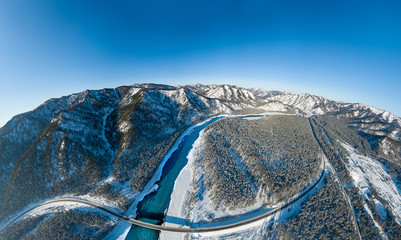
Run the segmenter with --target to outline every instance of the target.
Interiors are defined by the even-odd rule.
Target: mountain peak
[[[344,164],[348,155],[355,161],[372,164],[388,178],[392,178],[381,164],[395,173],[401,172],[398,166],[401,158],[401,119],[391,113],[361,104],[345,103],[330,100],[306,93],[301,94],[279,91],[267,91],[260,88],[244,88],[228,84],[171,86],[162,84],[145,83],[119,87],[115,89],[89,90],[50,100],[33,110],[15,117],[0,130],[0,221],[17,214],[32,204],[60,197],[75,197],[97,202],[116,212],[127,212],[130,206],[146,192],[152,191],[147,187],[166,157],[174,146],[180,146],[177,142],[191,127],[212,117],[229,115],[233,117],[207,128],[201,135],[208,139],[196,148],[197,156],[204,154],[210,160],[200,160],[193,166],[209,162],[210,172],[203,173],[197,169],[198,181],[208,174],[214,174],[217,180],[224,177],[236,179],[232,181],[220,181],[217,186],[226,186],[225,196],[245,199],[239,212],[243,213],[248,210],[245,203],[261,207],[263,202],[269,198],[276,200],[272,194],[268,194],[276,180],[288,179],[288,175],[275,176],[277,164],[295,169],[285,163],[301,159],[302,169],[311,169],[303,158],[313,152],[314,156],[323,156],[314,137],[319,136],[320,145],[327,153],[340,154],[333,158],[337,164]],[[197,196],[194,201],[200,204],[221,200],[219,194],[213,199]],[[243,197],[237,186],[244,186],[251,195]],[[223,214],[232,211],[223,204],[216,204]],[[362,183],[353,181],[353,175],[346,178],[350,187]],[[290,182],[302,175],[296,167]],[[282,115],[256,122],[263,115]],[[359,176],[380,179],[376,176],[358,172]],[[309,159],[316,170],[319,165],[314,157]],[[378,164],[367,156],[373,155],[382,162]],[[80,218],[86,219],[80,208],[76,210]],[[260,174],[266,168],[272,175]],[[286,159],[287,152],[294,154],[292,158]],[[206,214],[208,219],[214,219],[214,214]],[[110,226],[114,226],[115,222],[104,220]],[[309,148],[314,141],[315,152]],[[208,182],[209,186],[215,186],[217,182]],[[224,175],[235,169],[232,176]],[[287,191],[294,191],[289,183]],[[47,220],[39,220],[39,224],[45,224]],[[253,177],[249,177],[248,171],[252,171]],[[261,116],[243,117],[252,114]],[[306,183],[313,178],[305,178]],[[331,188],[337,183],[333,180]],[[346,169],[349,164],[339,169]],[[246,179],[251,179],[248,186]],[[187,183],[194,183],[190,178]],[[298,151],[300,145],[305,147]],[[256,200],[248,196],[255,196]]]

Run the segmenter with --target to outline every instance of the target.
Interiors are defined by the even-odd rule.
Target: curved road
[[[125,216],[108,209],[101,205],[86,200],[80,199],[69,198],[59,199],[50,200],[29,209],[21,214],[15,218],[1,229],[0,233],[8,226],[15,222],[20,218],[26,214],[33,210],[53,203],[66,202],[73,202],[82,204],[90,206],[101,210],[112,215],[129,222],[135,225],[155,230],[164,231],[187,233],[194,233],[209,232],[230,229],[257,221],[272,215],[283,209],[287,208],[310,192],[321,181],[324,175],[325,163],[323,158],[321,164],[322,168],[317,181],[309,186],[306,190],[302,192],[288,201],[280,205],[268,212],[252,218],[229,224],[221,226],[212,227],[196,228],[191,228],[186,226],[176,227],[162,226],[148,223],[144,222],[131,218]],[[328,163],[333,170],[335,176],[340,183],[341,184],[343,193],[347,196],[340,180],[337,175],[334,168],[331,165],[328,159]],[[353,221],[356,226],[356,229],[360,240],[361,238],[358,225],[356,221],[355,215],[352,216],[354,217]],[[320,147],[321,148],[319,141],[317,141],[315,133],[311,121],[310,124],[315,139]],[[347,199],[348,204],[352,212],[352,206],[348,197]],[[326,155],[323,150],[322,148],[323,153]]]
[[[9,225],[13,223],[26,214],[31,211],[40,207],[54,203],[65,202],[74,202],[83,204],[94,207],[110,214],[119,218],[127,221],[135,225],[155,230],[175,232],[188,233],[194,233],[209,232],[223,230],[232,228],[240,226],[254,222],[260,220],[269,216],[279,211],[288,207],[303,197],[313,189],[320,182],[324,174],[325,162],[322,158],[323,166],[318,179],[314,184],[310,185],[308,189],[304,191],[294,198],[284,203],[268,212],[255,217],[234,223],[221,226],[200,228],[178,227],[174,227],[162,226],[148,223],[144,222],[124,216],[118,213],[112,211],[96,203],[91,202],[86,200],[70,198],[50,200],[45,202],[26,211],[21,214],[15,218],[2,229],[1,228],[0,233]]]

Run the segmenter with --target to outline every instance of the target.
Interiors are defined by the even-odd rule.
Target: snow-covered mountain
[[[150,152],[155,151],[151,158],[157,166],[164,152],[157,142],[161,141],[174,140],[185,128],[210,116],[223,113],[229,113],[236,110],[253,107],[250,103],[232,102],[205,97],[187,89],[160,85],[147,84],[85,92],[47,101],[35,110],[15,117],[0,130],[0,154],[1,168],[0,194],[3,213],[11,212],[37,199],[46,198],[62,194],[82,192],[87,193],[99,180],[111,177],[121,181],[130,180],[133,175],[142,175],[132,170],[145,164],[141,159],[148,159]],[[134,183],[136,190],[140,190],[146,182],[146,178]],[[136,153],[139,147],[153,149],[140,154]],[[75,186],[78,181],[81,186],[77,189]],[[91,177],[79,180],[83,176]]]
[[[255,103],[256,97],[253,92],[247,89],[241,88],[236,86],[226,85],[206,85],[197,84],[193,85],[184,86],[184,88],[192,91],[204,96],[208,98],[226,100],[224,101],[243,102],[248,102]]]
[[[360,104],[338,102],[308,94],[294,94],[287,92],[271,91],[255,88],[248,89],[230,85],[200,85],[173,86],[154,84],[136,84],[131,86],[123,86],[115,89],[89,90],[80,93],[49,100],[34,110],[16,116],[0,129],[0,222],[18,214],[29,206],[48,199],[67,196],[88,199],[105,205],[120,212],[125,212],[154,174],[162,160],[179,136],[190,126],[212,116],[224,114],[249,114],[267,112],[291,114],[307,117],[315,115],[333,116],[345,122],[350,129],[354,130],[369,143],[374,155],[388,160],[388,166],[401,166],[401,118],[382,110]],[[116,223],[110,220],[104,220],[111,229]],[[103,236],[107,231],[91,233],[97,236]],[[27,230],[23,234],[32,234]]]

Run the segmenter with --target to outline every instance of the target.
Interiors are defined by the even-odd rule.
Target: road
[[[176,227],[162,226],[148,223],[144,222],[131,218],[125,216],[110,210],[101,205],[85,200],[81,199],[67,198],[50,200],[36,206],[24,212],[15,218],[4,227],[0,232],[23,216],[31,211],[44,206],[55,203],[66,202],[73,202],[82,204],[94,207],[119,218],[129,222],[135,225],[155,230],[164,231],[186,233],[195,233],[210,232],[224,230],[237,227],[251,223],[260,220],[278,212],[290,206],[297,201],[313,190],[318,183],[322,180],[324,174],[325,164],[324,158],[322,160],[323,168],[322,168],[317,181],[311,185],[304,191],[295,197],[288,201],[280,205],[268,212],[252,218],[244,220],[234,223],[225,225],[213,227],[197,228],[191,228],[183,226],[181,227]]]
[[[323,153],[326,157],[328,161],[328,163],[333,172],[335,177],[339,184],[342,192],[347,202],[347,204],[352,214],[352,221],[354,225],[355,230],[356,229],[359,240],[363,240],[362,239],[359,228],[356,218],[355,213],[348,195],[347,194],[344,187],[342,182],[337,173],[335,169],[331,163],[330,160],[326,154],[320,143],[317,138],[315,132],[313,128],[312,123],[310,118],[308,118],[310,124],[311,130],[312,128],[313,135],[318,145],[321,149]]]

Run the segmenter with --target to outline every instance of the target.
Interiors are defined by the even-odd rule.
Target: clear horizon
[[[295,93],[309,93],[337,101],[356,102],[388,111],[401,117],[400,93],[401,89],[401,16],[399,12],[401,3],[389,1],[385,2],[367,1],[319,1],[315,0],[297,1],[231,1],[227,0],[195,2],[177,1],[115,1],[111,3],[104,1],[53,1],[45,0],[40,2],[18,0],[0,2],[0,89],[0,128],[15,115],[32,110],[50,98],[56,98],[89,89],[100,89],[147,82],[173,85],[198,84],[231,84],[246,88],[257,87],[267,90],[289,91]]]

